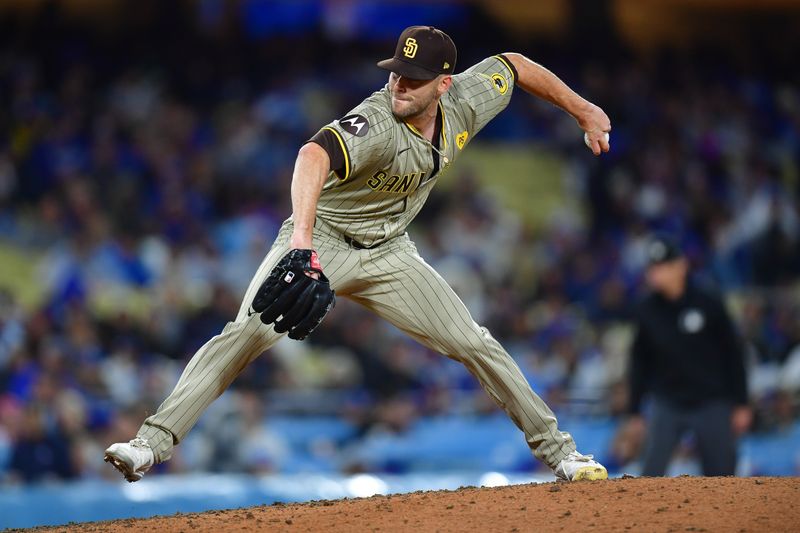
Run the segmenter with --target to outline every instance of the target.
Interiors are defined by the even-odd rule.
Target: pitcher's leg
[[[211,339],[193,356],[181,376],[174,390],[164,401],[153,416],[146,419],[137,435],[146,439],[154,452],[156,463],[169,460],[174,445],[181,441],[196,423],[199,417],[212,402],[224,392],[249,363],[277,342],[284,335],[275,333],[274,328],[263,324],[257,314],[251,313],[250,305],[258,289],[274,266],[288,251],[292,227],[290,222],[283,225],[275,242],[260,266],[247,289],[235,321],[228,323],[221,333]],[[358,270],[359,260],[348,246],[329,235],[315,231],[314,242],[325,272],[335,290],[347,290],[347,284]]]
[[[162,403],[155,414],[146,419],[137,435],[145,438],[153,451],[157,463],[170,459],[173,446],[181,441],[196,423],[199,417],[211,403],[225,391],[246,366],[278,340],[282,336],[260,322],[258,314],[240,321],[229,322],[220,334],[215,336],[199,349],[189,362],[172,392]]]
[[[528,444],[536,457],[552,468],[576,449],[570,434],[559,431],[555,415],[541,398],[533,392],[516,363],[489,332],[475,323],[465,306],[445,280],[416,254],[411,243],[410,249],[379,254],[364,268],[374,276],[374,285],[352,297],[425,345],[462,363],[479,381],[482,387],[524,433]]]
[[[288,250],[288,233],[284,227],[253,278],[242,302],[236,320],[227,324],[221,333],[213,337],[196,352],[187,365],[172,392],[162,403],[155,414],[145,420],[137,435],[146,439],[154,454],[156,463],[164,462],[171,457],[173,446],[181,441],[196,423],[199,417],[214,400],[221,395],[248,364],[276,342],[282,336],[274,332],[273,328],[263,324],[257,314],[249,315],[248,311],[255,292],[273,267]]]

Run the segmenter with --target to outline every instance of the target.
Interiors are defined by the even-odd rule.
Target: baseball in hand
[[[592,149],[591,143],[588,136],[588,133],[584,133],[584,142],[588,148]],[[606,143],[607,142],[608,143],[610,139],[610,136],[608,132],[604,133]]]

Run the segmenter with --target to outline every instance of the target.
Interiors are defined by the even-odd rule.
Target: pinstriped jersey
[[[438,178],[447,171],[473,137],[495,116],[507,106],[513,90],[516,72],[504,56],[493,56],[452,77],[452,87],[440,98],[439,111],[442,121],[437,153],[429,142],[415,128],[393,115],[388,84],[367,98],[343,118],[323,127],[334,135],[344,154],[344,166],[337,172],[332,170],[324,185],[317,207],[317,217],[334,231],[369,247],[401,234],[421,209]]]

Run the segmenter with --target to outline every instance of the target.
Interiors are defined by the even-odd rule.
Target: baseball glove
[[[261,321],[268,325],[274,323],[274,330],[279,333],[288,332],[289,337],[296,340],[302,340],[317,327],[335,304],[335,293],[330,287],[329,279],[323,274],[316,251],[308,249],[293,249],[278,262],[259,289],[252,303],[253,310],[260,314]],[[317,273],[317,280],[306,273]]]

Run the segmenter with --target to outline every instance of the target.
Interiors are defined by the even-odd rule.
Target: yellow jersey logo
[[[465,145],[469,135],[469,134],[466,130],[456,135],[456,144],[459,150],[463,149],[464,145]]]
[[[404,56],[408,58],[414,58],[417,52],[418,46],[416,41],[414,37],[410,37],[406,39],[404,48],[403,49]]]
[[[506,93],[508,89],[508,84],[505,77],[498,73],[494,73],[491,77],[492,82],[495,89],[502,95]]]

